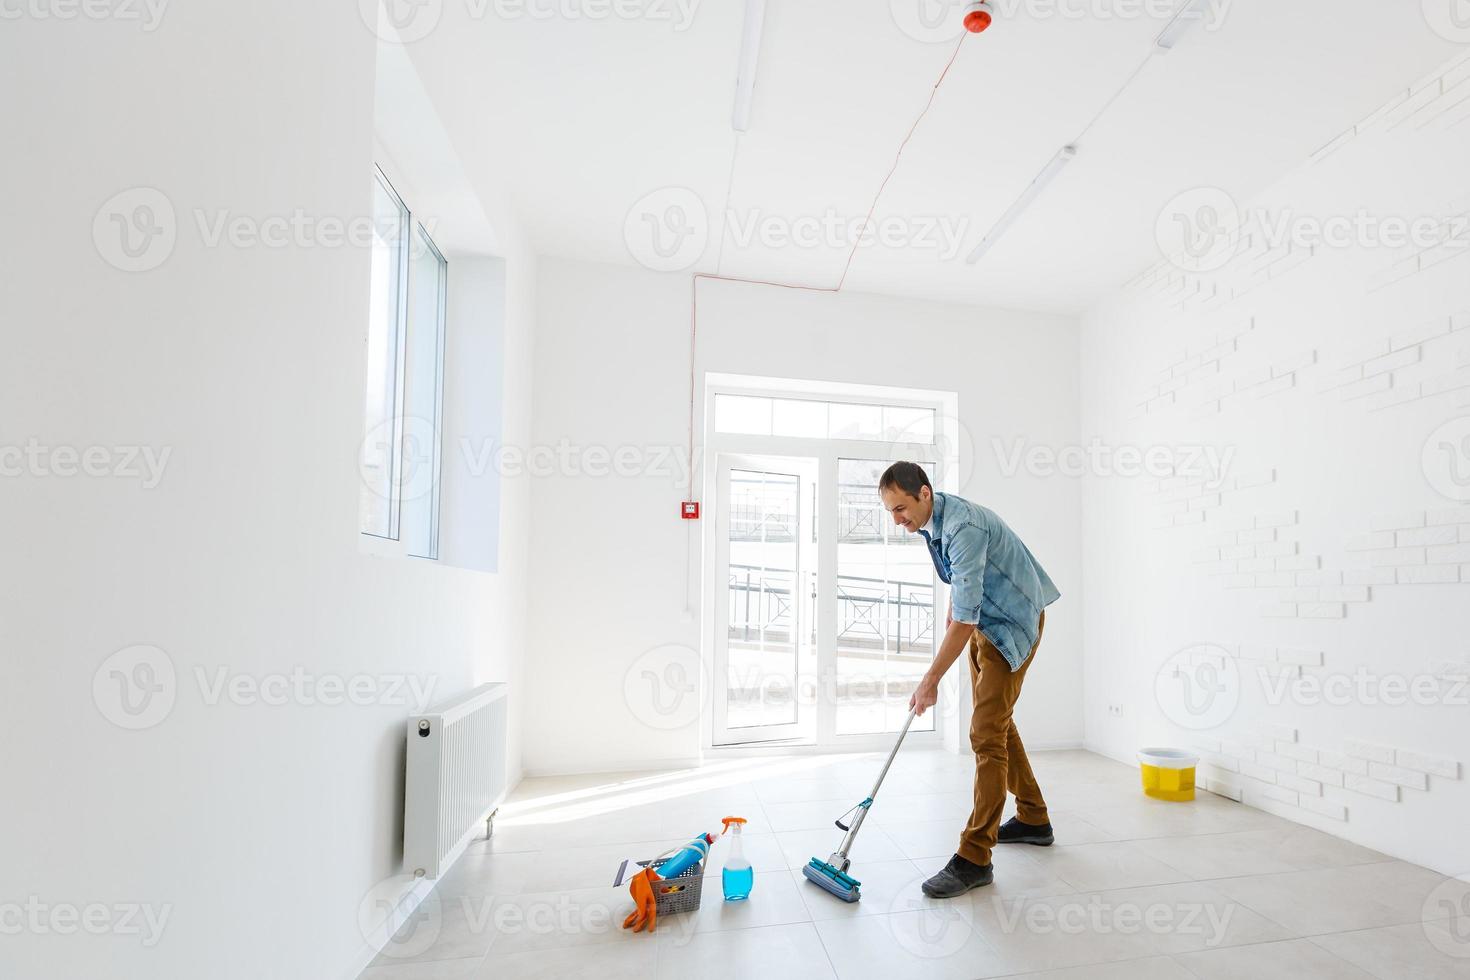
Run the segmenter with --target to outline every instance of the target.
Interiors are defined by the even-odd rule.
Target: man
[[[1038,648],[1045,619],[1044,609],[1061,595],[1048,576],[1014,532],[994,512],[954,495],[934,492],[924,469],[911,462],[897,462],[880,477],[879,492],[896,525],[924,536],[940,578],[951,587],[946,629],[933,662],[917,686],[909,705],[920,715],[936,703],[939,682],[968,644],[974,707],[969,733],[976,763],[973,809],[953,859],[921,887],[926,895],[937,898],[955,897],[992,882],[991,849],[998,843],[1052,844],[1054,838],[1044,800],[1011,717],[1027,671]],[[1008,789],[1017,798],[1017,816],[1000,826]]]

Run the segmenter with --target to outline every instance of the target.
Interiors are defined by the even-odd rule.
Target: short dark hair
[[[923,487],[929,487],[932,495],[933,489],[925,470],[915,462],[901,461],[889,466],[882,475],[879,482],[879,490],[896,488],[913,497],[918,498]]]

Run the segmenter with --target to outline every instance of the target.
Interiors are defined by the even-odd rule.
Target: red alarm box
[[[699,518],[700,512],[700,505],[698,501],[686,501],[681,503],[681,518],[688,520],[695,520]]]

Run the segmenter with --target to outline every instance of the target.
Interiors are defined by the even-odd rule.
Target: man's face
[[[921,486],[919,496],[915,497],[896,487],[879,489],[884,508],[891,513],[895,524],[911,533],[917,533],[929,520],[933,510],[933,500],[930,488]]]

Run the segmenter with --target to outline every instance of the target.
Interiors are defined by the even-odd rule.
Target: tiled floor
[[[799,870],[813,854],[824,858],[841,839],[831,820],[864,796],[877,767],[873,755],[724,762],[691,772],[526,780],[503,810],[493,840],[476,842],[362,980],[445,980],[449,978],[822,978],[974,978],[1008,976],[1079,980],[1470,979],[1470,885],[1207,794],[1190,804],[1157,803],[1140,796],[1135,770],[1084,752],[1039,753],[1032,759],[1051,806],[1058,845],[1001,847],[994,859],[996,883],[950,903],[925,899],[918,885],[948,859],[969,806],[970,761],[937,751],[901,752],[854,850],[852,873],[864,883],[862,901],[846,905],[804,881]],[[661,919],[656,935],[636,935],[620,927],[632,902],[609,882],[622,857],[649,857],[704,830],[716,830],[727,813],[750,819],[744,845],[758,876],[749,902],[722,902],[719,871],[728,845],[716,845],[699,912]]]

